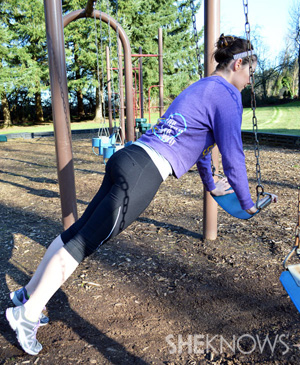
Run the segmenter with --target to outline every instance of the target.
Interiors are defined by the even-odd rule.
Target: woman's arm
[[[197,164],[196,164],[201,178],[204,185],[207,191],[211,191],[216,188],[216,186],[212,175],[211,160],[211,155],[209,152],[207,155],[202,158],[198,160]]]
[[[241,133],[241,110],[238,106],[240,105],[237,100],[227,100],[224,98],[223,102],[218,107],[213,120],[213,131],[215,140],[222,156],[222,161],[223,169],[229,183],[235,192],[243,210],[253,209],[254,203],[251,198],[245,162],[245,156],[243,151],[243,147]]]
[[[218,196],[230,194],[234,192],[231,188],[230,190],[230,185],[228,182],[227,178],[223,178],[215,182],[212,174],[211,161],[211,157],[210,153],[201,159],[197,162],[197,166],[200,176],[205,187],[207,191],[210,191],[212,195]]]

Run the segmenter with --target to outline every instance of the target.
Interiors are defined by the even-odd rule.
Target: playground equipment
[[[252,122],[253,120],[253,129],[255,137],[255,145],[256,167],[257,186],[256,187],[257,197],[256,204],[257,212],[252,215],[243,210],[235,193],[228,194],[223,196],[215,196],[211,195],[214,200],[218,203],[221,208],[234,217],[241,219],[249,219],[260,212],[264,208],[270,204],[272,200],[272,194],[265,192],[261,180],[261,175],[259,159],[259,148],[257,118],[255,114],[256,102],[254,88],[254,73],[252,65],[252,53],[250,37],[250,25],[248,19],[248,0],[243,1],[245,17],[245,30],[247,37],[248,50],[247,51],[249,59],[249,65],[251,88],[251,105],[253,113]],[[194,5],[193,0],[191,0],[191,6],[193,18],[194,30],[194,37],[196,45],[198,64],[198,69],[199,77],[202,78],[202,70],[199,47],[198,46],[198,37],[195,22]],[[224,177],[218,173],[214,163],[214,159],[212,155],[212,170],[213,176]]]
[[[122,91],[123,68],[122,63],[122,55],[120,51],[119,36],[118,14],[116,9],[116,38],[118,67],[113,67],[111,54],[113,45],[110,29],[110,18],[108,22],[108,34],[104,34],[102,24],[100,21],[100,48],[98,45],[98,35],[96,18],[95,14],[97,4],[95,1],[93,7],[95,34],[95,41],[97,61],[98,95],[101,95],[100,84],[100,59],[99,54],[101,54],[102,96],[102,112],[100,118],[100,125],[97,137],[92,138],[92,149],[95,154],[104,156],[108,156],[107,147],[114,147],[109,149],[110,152],[109,157],[117,150],[123,147],[125,141],[124,128],[125,124],[124,119],[124,99]],[[159,61],[159,82],[160,98],[160,116],[163,112],[163,88],[162,49],[162,28],[158,29],[158,42],[159,54],[143,54],[141,46],[139,49],[139,54],[132,54],[133,64],[136,60],[140,60],[137,68],[132,65],[134,85],[134,101],[133,103],[136,126],[140,133],[145,133],[151,126],[144,117],[143,108],[143,81],[142,58],[149,57],[158,57]],[[105,46],[106,56],[106,80],[104,69],[103,45],[104,39],[108,40],[109,46]],[[109,128],[105,128],[106,100],[108,105]],[[117,71],[118,87],[118,92],[115,92],[113,72]],[[116,125],[116,109],[118,110],[119,120],[119,126]],[[107,1],[106,9],[109,14],[109,2]],[[140,111],[140,118],[138,118],[138,111]],[[101,3],[99,10],[101,14]]]
[[[206,77],[214,71],[216,65],[212,57],[215,47],[215,43],[220,34],[220,0],[205,0],[204,3],[204,73]],[[205,239],[214,240],[217,238],[217,205],[210,193],[206,191],[204,186],[203,211],[203,235]],[[198,45],[198,38],[195,13],[194,0],[190,0],[194,30],[194,35],[197,52],[198,66],[199,76],[202,77],[202,69],[200,57],[200,51]],[[212,159],[217,172],[218,170],[218,149],[215,147],[212,152]]]
[[[163,114],[164,105],[163,102],[163,43],[162,30],[160,27],[158,30],[158,54],[142,54],[142,47],[139,47],[139,54],[132,54],[133,63],[137,60],[139,60],[139,64],[138,67],[133,67],[134,75],[134,90],[135,90],[134,94],[135,98],[134,107],[135,120],[136,124],[136,129],[138,129],[141,134],[145,133],[151,126],[151,109],[155,108],[160,110],[159,111],[160,118]],[[148,90],[148,106],[149,118],[148,123],[146,118],[144,118],[144,104],[143,81],[143,66],[142,62],[143,58],[148,58],[151,57],[158,57],[159,85],[151,85]],[[159,106],[150,106],[150,90],[155,87],[159,87]],[[141,114],[138,117],[138,112]]]
[[[88,0],[86,8],[71,12],[62,18],[62,7],[61,0],[44,0],[46,28],[49,66],[53,116],[55,139],[57,162],[58,178],[60,191],[63,224],[65,229],[67,228],[77,220],[77,213],[75,183],[70,126],[70,114],[69,110],[66,68],[63,27],[68,25],[71,22],[81,18],[94,17],[106,23],[110,22],[110,26],[115,32],[117,28],[117,22],[106,14],[96,11],[93,15],[93,0]],[[134,128],[132,86],[131,50],[128,38],[122,27],[118,25],[119,36],[123,47],[124,57],[125,79],[126,107],[127,129],[127,140],[134,140]]]
[[[300,258],[300,202],[300,193],[298,193],[298,221],[296,226],[295,235],[295,243],[292,249],[286,257],[283,263],[283,266],[285,270],[280,276],[280,280],[284,288],[288,294],[299,312],[300,312],[300,263],[294,264],[289,264],[288,266],[288,261],[295,255]]]
[[[102,88],[102,112],[100,118],[100,126],[98,132],[98,136],[92,139],[92,149],[95,154],[103,156],[103,163],[119,148],[124,147],[125,136],[123,132],[125,123],[124,120],[124,112],[120,113],[120,107],[122,103],[122,111],[124,110],[123,99],[123,93],[121,98],[121,77],[123,77],[121,68],[120,55],[119,25],[116,19],[116,37],[117,54],[118,68],[112,68],[112,61],[111,53],[112,45],[112,41],[110,23],[110,17],[108,20],[108,36],[104,36],[103,31],[102,22],[100,22],[100,32],[101,48],[100,46],[101,62]],[[97,61],[98,94],[101,99],[100,80],[99,53],[96,14],[96,1],[93,5],[95,36],[95,41]],[[106,83],[104,78],[103,39],[105,38],[109,39],[109,46],[105,46],[106,60]],[[117,69],[118,88],[119,92],[115,93],[114,83],[114,79],[110,72]],[[105,128],[106,104],[106,100],[108,106],[109,128]],[[119,124],[117,127],[116,118],[116,99],[118,106]],[[109,12],[109,4],[107,1],[107,12]],[[101,13],[101,5],[100,7],[100,15]],[[117,12],[116,13],[116,18],[118,17]],[[106,91],[105,89],[105,85],[107,85]],[[97,154],[95,151],[97,148]]]
[[[69,13],[63,19],[61,0],[44,0],[45,16],[51,91],[57,162],[58,179],[61,199],[62,219],[65,230],[77,219],[75,183],[70,126],[70,118],[67,83],[63,27],[76,20],[81,18],[94,17],[93,10],[93,0],[88,0],[86,8]],[[220,0],[204,0],[204,26],[205,36],[204,43],[205,49],[204,68],[207,76],[214,70],[214,64],[211,58],[214,48],[215,41],[220,33]],[[127,141],[134,140],[134,125],[132,83],[131,49],[127,36],[122,27],[118,25],[120,40],[123,47],[125,71],[126,114],[127,124]],[[215,239],[217,235],[217,205],[207,191],[204,198],[204,237],[208,239]],[[95,11],[96,19],[107,23],[110,18],[110,27],[116,31],[117,22],[106,14]],[[213,154],[214,163],[217,169],[217,150],[215,148]],[[122,84],[120,91],[122,93]],[[159,101],[162,102],[162,96]]]

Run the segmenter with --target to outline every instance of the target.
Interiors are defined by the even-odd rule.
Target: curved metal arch
[[[121,26],[115,19],[111,17],[107,14],[96,10],[89,14],[85,9],[75,11],[71,12],[63,17],[63,26],[65,27],[71,22],[83,18],[88,18],[86,17],[94,18],[94,16],[101,21],[103,21],[108,24],[110,24],[111,28],[116,32],[118,26],[119,37],[123,46],[125,67],[125,90],[126,96],[125,100],[126,108],[126,119],[127,123],[126,127],[127,133],[127,140],[132,141],[134,140],[134,126],[133,103],[132,72],[131,53],[131,49],[130,45],[129,40],[124,30]]]

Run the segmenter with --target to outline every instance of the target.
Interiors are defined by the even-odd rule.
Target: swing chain
[[[93,4],[94,21],[95,33],[95,41],[96,51],[97,69],[97,75],[98,87],[99,101],[99,105],[101,105],[101,91],[100,84],[101,86],[100,79],[99,64],[99,60],[98,41],[98,34],[97,30],[96,11],[96,0]],[[100,134],[100,128],[98,131],[98,138]],[[100,21],[101,23],[101,20]],[[102,115],[102,112],[101,113]]]
[[[116,123],[115,120],[116,119],[115,112],[115,100],[114,102],[115,94],[114,87],[113,74],[112,59],[111,54],[112,44],[111,35],[110,16],[108,19],[108,25],[109,43],[109,52],[110,56],[109,57],[110,64],[106,66],[110,68],[111,72],[110,80],[107,81],[111,83],[111,86],[112,96],[113,101],[112,103],[113,109],[113,113],[114,127]],[[107,0],[106,4],[107,10],[107,14],[110,14],[109,1],[110,0]]]
[[[257,201],[256,206],[258,203],[260,196],[264,195],[264,189],[261,183],[261,169],[259,159],[260,155],[258,133],[258,126],[256,112],[256,100],[254,88],[255,81],[254,76],[252,53],[252,49],[250,37],[250,24],[248,18],[248,0],[243,0],[245,19],[245,30],[247,42],[247,49],[249,61],[249,68],[251,91],[251,108],[253,112],[252,121],[253,125],[254,141],[254,145],[256,161],[256,175],[257,185],[256,189],[257,195]]]
[[[100,0],[100,4],[100,40],[101,62],[102,84],[102,95],[101,92],[100,72],[99,61],[99,54],[98,35],[96,17],[96,11],[98,0],[97,0],[93,2],[94,17],[95,37],[95,41],[97,61],[97,78],[98,84],[99,102],[99,106],[101,106],[100,115],[100,124],[98,132],[98,137],[103,136],[103,132],[105,137],[106,136],[110,136],[109,135],[106,128],[105,127],[105,110],[104,89],[104,74],[103,47],[103,37],[102,32],[103,34],[102,21],[102,5]],[[102,128],[101,124],[103,124]]]
[[[200,52],[199,43],[199,39],[197,30],[196,23],[195,9],[194,0],[190,0],[190,7],[192,11],[192,16],[194,35],[194,39],[196,46],[196,50],[198,65],[198,73],[201,80],[203,77],[203,73],[202,69]]]
[[[117,72],[118,82],[118,88],[120,94],[121,87],[121,79],[120,71],[121,73],[120,64],[120,43],[119,30],[118,11],[118,0],[116,3],[116,20],[117,24],[116,29],[117,49],[117,62],[118,68]],[[116,142],[118,137],[122,143],[123,141],[121,130],[121,108],[120,95],[119,93],[117,100],[117,103],[119,116],[118,121],[119,119],[119,126],[118,131],[116,135]]]

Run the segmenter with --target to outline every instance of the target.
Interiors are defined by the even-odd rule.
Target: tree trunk
[[[96,91],[96,101],[95,116],[94,121],[100,122],[102,118],[102,105],[99,93],[99,89],[97,86]]]
[[[85,114],[83,100],[83,95],[81,90],[77,90],[76,92],[77,96],[77,104],[78,110],[77,110],[79,118],[80,117],[85,117]]]
[[[263,76],[262,84],[263,90],[263,97],[266,101],[267,97],[267,81],[264,75]]]
[[[11,117],[10,113],[8,100],[5,92],[2,92],[1,95],[1,100],[2,108],[4,119],[4,128],[6,128],[12,126]]]
[[[77,115],[80,117],[85,117],[84,107],[83,100],[83,96],[81,88],[76,90],[77,100]],[[74,56],[76,65],[77,65],[76,69],[75,78],[76,80],[80,80],[81,76],[79,70],[80,72],[80,64],[78,61],[78,56],[77,52],[74,52]],[[74,45],[74,48],[76,51],[77,47],[76,42]]]
[[[43,112],[41,98],[41,92],[36,92],[35,94],[35,98],[36,116],[36,121],[37,123],[41,123],[44,122]]]

